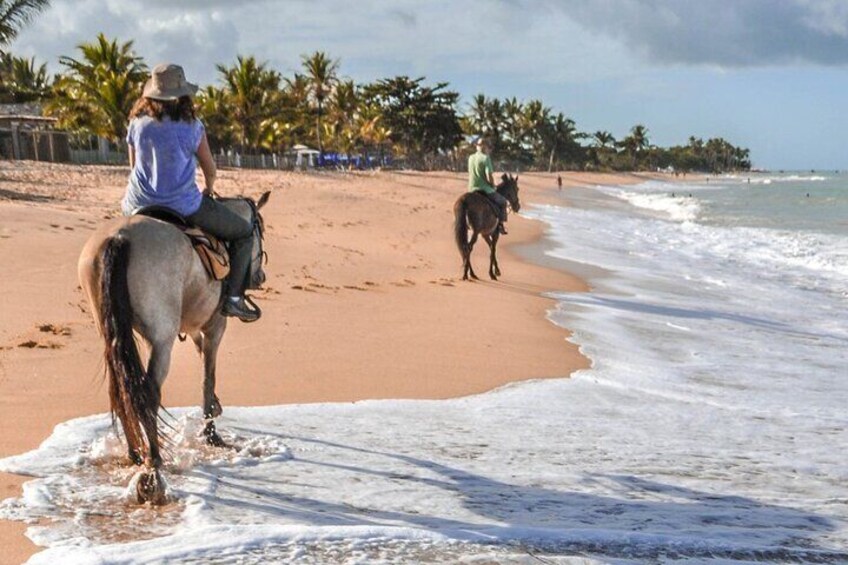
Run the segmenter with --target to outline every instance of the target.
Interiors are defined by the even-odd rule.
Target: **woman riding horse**
[[[258,287],[265,279],[262,244],[263,223],[259,210],[267,203],[270,192],[264,193],[256,202],[244,197],[215,200],[210,196],[216,172],[202,124],[194,116],[190,98],[196,87],[186,81],[182,69],[174,65],[158,65],[144,90],[145,96],[134,108],[128,136],[132,171],[123,206],[126,216],[110,220],[98,228],[83,247],[78,264],[79,278],[105,346],[104,357],[112,414],[122,425],[131,462],[147,467],[137,475],[136,489],[138,502],[166,503],[165,485],[159,473],[162,463],[158,422],[162,387],[168,374],[173,346],[181,333],[190,337],[203,357],[203,398],[204,434],[209,445],[226,446],[216,430],[214,421],[223,411],[215,391],[217,352],[227,325],[227,316],[236,316],[245,321],[257,320],[260,312],[246,307],[243,289]],[[230,241],[231,264],[229,294],[221,305],[225,284],[209,275],[187,235],[175,225],[143,214],[131,214],[148,205],[162,206],[212,233]],[[204,195],[195,184],[196,155],[207,183]],[[143,364],[135,337],[146,343],[149,355]]]
[[[227,242],[230,255],[230,271],[227,281],[228,295],[223,302],[222,313],[249,322],[257,320],[261,312],[248,306],[243,295],[249,266],[253,224],[212,198],[216,169],[203,124],[195,115],[192,98],[198,87],[186,80],[182,67],[172,64],[160,64],[154,68],[141,97],[131,111],[127,139],[131,172],[122,207],[125,215],[131,215],[143,208],[151,206],[164,207],[178,214],[191,224]],[[205,179],[205,188],[201,191],[196,182],[196,157]]]

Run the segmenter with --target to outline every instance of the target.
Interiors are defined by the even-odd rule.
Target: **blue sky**
[[[848,151],[843,143],[848,127],[844,101],[848,85],[848,0],[478,0],[474,2],[407,0],[336,0],[146,0],[53,0],[52,5],[12,45],[12,52],[47,62],[51,71],[59,71],[58,56],[75,54],[75,45],[93,40],[99,31],[122,41],[133,40],[137,52],[151,65],[167,60],[182,64],[193,82],[216,83],[215,63],[232,64],[238,54],[253,55],[287,76],[300,69],[300,56],[320,49],[341,61],[340,73],[362,83],[394,75],[426,76],[428,83],[448,81],[466,105],[476,93],[527,100],[537,98],[575,121],[580,132],[607,130],[620,139],[637,123],[648,127],[650,141],[659,145],[685,144],[689,136],[722,138],[750,149],[755,166],[772,169],[848,169]]]

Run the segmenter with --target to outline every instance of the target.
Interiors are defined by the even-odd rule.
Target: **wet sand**
[[[383,172],[347,174],[222,170],[216,189],[224,195],[273,193],[263,212],[266,222],[267,284],[255,297],[265,312],[261,321],[249,325],[231,322],[220,351],[217,391],[224,407],[392,398],[439,399],[481,393],[518,380],[565,377],[589,363],[567,339],[568,334],[544,318],[553,301],[541,295],[548,290],[588,290],[585,282],[542,257],[543,224],[512,215],[498,254],[503,275],[499,281],[462,282],[460,259],[453,240],[453,202],[465,189],[465,175],[450,173]],[[119,167],[75,166],[0,161],[0,254],[4,260],[0,299],[0,458],[34,449],[63,420],[108,411],[106,386],[102,378],[102,348],[76,277],[76,259],[86,239],[102,219],[116,216],[128,169]],[[642,176],[563,172],[564,188],[558,191],[555,174],[520,175],[522,204],[563,203],[570,186],[640,182]],[[177,344],[163,395],[164,406],[189,406],[201,403],[201,364],[191,344]],[[0,521],[1,563],[20,563],[39,550],[24,535],[26,524]],[[1,498],[19,495],[23,478],[0,473]],[[479,276],[487,272],[488,251],[480,241],[472,258]]]

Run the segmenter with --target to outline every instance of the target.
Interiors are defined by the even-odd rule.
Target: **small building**
[[[0,104],[0,158],[6,159],[60,162],[71,162],[70,146],[67,132],[60,131],[55,128],[57,120],[56,118],[42,116],[40,106],[36,104]]]

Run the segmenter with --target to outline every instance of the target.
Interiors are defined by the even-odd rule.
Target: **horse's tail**
[[[130,300],[128,281],[128,268],[130,253],[130,241],[120,234],[108,239],[102,255],[101,302],[101,318],[105,343],[105,361],[113,420],[116,416],[121,422],[128,444],[130,454],[136,463],[141,463],[145,456],[145,430],[157,425],[158,401],[158,387],[149,377],[142,364],[133,333],[133,312]]]
[[[467,212],[466,195],[464,195],[456,201],[454,208],[455,222],[454,228],[456,245],[464,259],[468,251],[468,233]]]

